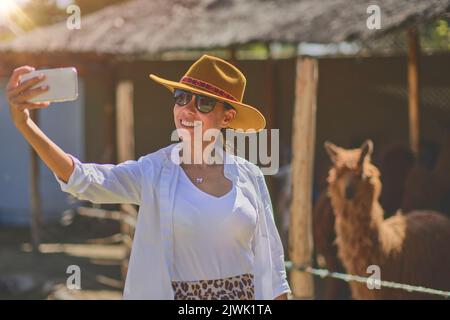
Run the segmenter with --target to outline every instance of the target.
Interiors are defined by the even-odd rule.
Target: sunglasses
[[[215,105],[219,102],[219,100],[205,96],[186,91],[177,88],[174,92],[174,96],[175,104],[181,107],[186,106],[192,99],[195,95],[195,106],[198,111],[202,113],[208,113],[214,110]],[[233,109],[232,106],[224,102],[220,101],[224,104],[225,108],[229,109]]]

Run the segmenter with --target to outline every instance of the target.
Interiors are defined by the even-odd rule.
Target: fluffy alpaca
[[[417,211],[404,215],[399,212],[388,219],[384,219],[384,212],[378,201],[382,189],[378,170],[370,161],[373,145],[369,139],[358,149],[346,150],[326,142],[325,147],[333,163],[328,179],[328,189],[336,220],[335,226],[338,255],[348,273],[364,276],[370,276],[366,269],[371,265],[378,265],[381,270],[381,279],[414,285],[423,286],[450,291],[450,258],[447,247],[450,243],[450,219],[436,212],[428,211]],[[434,299],[438,296],[409,292],[397,289],[370,289],[364,284],[351,282],[352,297],[356,299]]]
[[[326,177],[330,168],[330,164],[327,158],[326,165],[322,160],[320,168],[326,168],[326,173],[316,176],[317,183],[322,191],[315,203],[312,222],[313,222],[313,235],[316,266],[337,272],[345,272],[344,267],[338,257],[336,244],[335,219],[330,199],[328,195]],[[385,147],[381,154],[379,162],[383,187],[380,198],[380,202],[385,210],[385,216],[392,216],[400,207],[403,194],[406,177],[414,162],[414,155],[409,148],[398,144],[390,144]],[[325,278],[316,280],[316,294],[319,299],[333,300],[337,299],[341,300],[350,298],[350,289],[347,283],[341,280],[330,278]]]

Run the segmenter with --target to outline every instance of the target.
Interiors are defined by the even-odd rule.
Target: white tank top
[[[232,189],[226,194],[220,197],[216,197],[201,190],[192,183],[182,168],[180,172],[175,200],[173,221],[174,227],[174,270],[173,281],[190,281],[220,279],[247,273],[252,273],[254,256],[252,245],[253,236],[256,230],[257,214],[255,209],[237,186],[233,183]]]

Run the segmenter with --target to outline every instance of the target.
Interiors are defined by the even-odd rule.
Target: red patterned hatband
[[[227,92],[209,83],[193,78],[188,76],[184,76],[181,80],[181,83],[190,84],[205,90],[206,91],[224,98],[232,100],[238,102],[238,100],[230,94]]]

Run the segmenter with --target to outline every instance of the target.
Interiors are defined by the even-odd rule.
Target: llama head
[[[374,143],[370,140],[366,140],[358,149],[343,149],[329,142],[325,142],[325,148],[334,166],[330,169],[328,178],[329,190],[330,195],[336,199],[346,202],[355,202],[367,197],[367,195],[372,195],[377,199],[381,191],[381,184],[379,180],[379,172],[376,167],[372,165],[370,161]]]

